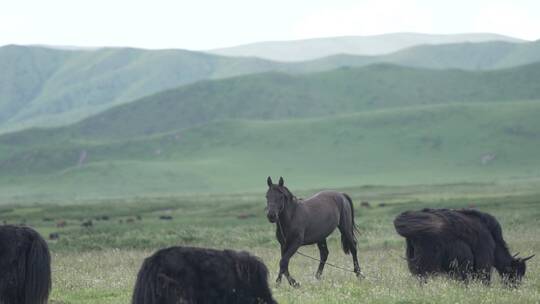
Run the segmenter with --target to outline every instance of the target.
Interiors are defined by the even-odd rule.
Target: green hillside
[[[126,48],[107,48],[95,50],[70,51],[49,49],[40,47],[6,46],[0,48],[0,67],[2,71],[0,82],[0,128],[11,129],[37,125],[57,125],[75,121],[112,106],[163,90],[202,79],[225,77],[270,70],[275,63],[253,58],[234,59],[181,50],[146,50]]]
[[[206,81],[153,95],[107,111],[69,127],[70,132],[75,131],[78,137],[121,139],[172,131],[225,119],[260,119],[264,120],[326,116],[385,108],[398,108],[411,106],[455,102],[503,102],[515,100],[540,99],[540,63],[511,69],[485,72],[468,72],[457,70],[441,71],[409,68],[387,65],[378,65],[361,68],[346,68],[313,74],[295,75],[271,73],[233,78],[216,81]]]
[[[285,175],[298,188],[334,187],[367,184],[396,184],[451,183],[466,181],[493,181],[516,178],[540,178],[540,121],[537,116],[540,111],[540,101],[501,103],[502,104],[482,103],[441,105],[379,110],[332,117],[278,121],[224,121],[151,137],[107,143],[59,137],[44,138],[41,131],[27,132],[26,143],[48,142],[37,146],[21,142],[17,145],[13,138],[1,137],[3,147],[10,146],[12,150],[1,153],[0,165],[3,197],[38,196],[45,198],[61,195],[67,197],[125,196],[194,192],[238,192],[260,190],[267,175]],[[86,156],[83,162],[79,161],[83,152]]]
[[[352,67],[384,62],[408,66],[443,69],[456,68],[470,70],[508,67],[540,61],[540,42],[522,43],[494,42],[484,42],[412,47],[392,54],[377,56],[360,56],[340,55],[307,62],[295,63],[278,63],[255,58],[233,58],[180,50],[146,50],[126,48],[106,48],[95,50],[62,50],[39,47],[7,46],[0,48],[0,133],[35,126],[57,126],[80,120],[119,104],[128,102],[157,92],[206,79],[212,79],[270,71],[279,71],[293,74],[324,71],[346,66]]]

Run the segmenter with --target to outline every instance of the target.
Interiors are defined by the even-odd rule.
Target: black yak
[[[493,266],[497,271],[505,283],[512,286],[518,285],[526,271],[526,261],[534,256],[519,258],[510,254],[508,247],[503,238],[501,227],[497,220],[489,214],[471,209],[460,209],[456,210],[442,209],[424,209],[420,211],[406,211],[395,218],[394,225],[397,233],[406,238],[406,256],[410,272],[425,280],[427,275],[441,273],[446,273],[451,277],[468,282],[471,279],[478,279],[489,285]]]
[[[28,227],[23,227],[7,225],[0,227],[0,303],[5,304],[43,304],[47,303],[51,285],[50,255],[47,244],[43,238],[35,231]]]
[[[265,265],[257,258],[246,252],[239,252],[228,250],[219,250],[189,247],[172,247],[161,249],[145,260],[138,274],[132,299],[132,304],[218,303],[276,303],[273,298],[267,282],[268,271]]]

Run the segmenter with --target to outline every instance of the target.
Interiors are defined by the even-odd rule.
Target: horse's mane
[[[296,204],[298,203],[298,200],[296,196],[292,194],[292,192],[285,186],[278,186],[275,188],[279,190],[278,191],[285,195],[287,199],[287,201],[289,201]]]

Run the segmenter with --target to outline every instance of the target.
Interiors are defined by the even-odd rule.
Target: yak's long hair
[[[5,304],[43,304],[47,303],[51,287],[51,278],[50,255],[47,244],[43,238],[34,230],[28,227],[24,227],[4,225],[0,227],[0,303]]]
[[[131,304],[215,303],[275,303],[267,282],[268,274],[266,266],[257,258],[246,252],[239,252],[228,250],[218,250],[189,247],[170,247],[158,251],[144,261],[137,278]]]
[[[517,284],[525,273],[526,267],[525,262],[532,257],[518,258],[511,256],[507,245],[502,236],[502,229],[498,221],[490,214],[471,209],[424,209],[419,211],[408,211],[398,215],[394,221],[396,232],[406,238],[407,248],[406,252],[409,268],[412,273],[423,276],[432,273],[449,273],[463,280],[470,278],[479,278],[486,282],[490,280],[491,267],[495,267],[506,283]]]

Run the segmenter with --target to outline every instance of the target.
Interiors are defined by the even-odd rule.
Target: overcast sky
[[[0,0],[0,45],[11,44],[41,44],[87,46],[128,46],[148,48],[166,48],[209,49],[260,41],[298,39],[331,36],[356,35],[369,35],[393,32],[452,33],[479,32],[492,32],[530,40],[540,39],[540,0],[371,0],[332,0],[328,1],[308,0],[274,0],[268,1],[246,0],[197,0],[193,1],[173,0],[95,0],[89,1],[67,0]]]

